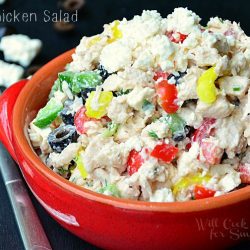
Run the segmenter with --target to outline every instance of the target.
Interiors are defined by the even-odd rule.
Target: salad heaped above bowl
[[[136,16],[131,20],[116,21],[105,25],[103,33],[92,37],[83,37],[73,56],[73,60],[64,71],[59,73],[49,96],[47,105],[39,111],[29,128],[29,134],[32,145],[43,162],[56,173],[76,184],[93,191],[117,197],[156,202],[172,202],[206,198],[225,194],[250,183],[250,125],[249,121],[250,105],[249,79],[250,75],[250,39],[242,30],[237,23],[215,17],[210,19],[205,27],[201,26],[199,16],[185,8],[178,8],[164,19],[155,11],[143,11],[142,16]]]

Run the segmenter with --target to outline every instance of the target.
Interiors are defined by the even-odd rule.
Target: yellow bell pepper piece
[[[108,91],[104,91],[100,92],[97,104],[95,98],[96,91],[92,91],[86,101],[85,108],[86,106],[86,112],[85,114],[90,118],[94,118],[99,119],[104,116],[105,116],[107,112],[107,108],[109,105],[113,97],[113,96],[112,92]]]
[[[215,71],[215,67],[211,67],[202,74],[198,80],[197,90],[197,94],[199,98],[201,101],[209,104],[213,103],[216,99],[217,92],[216,90],[215,83],[214,83],[218,76]]]
[[[204,182],[208,182],[211,178],[212,177],[208,175],[202,176],[202,174],[198,174],[194,175],[186,176],[182,178],[177,182],[174,185],[173,190],[173,194],[175,195],[182,190],[187,188],[193,185],[200,184],[202,184]]]
[[[117,20],[115,20],[111,25],[112,37],[108,39],[108,41],[106,42],[111,43],[115,41],[120,38],[122,38],[122,33],[119,28],[118,25],[119,27],[120,22]]]
[[[86,179],[88,175],[88,174],[85,168],[81,157],[81,153],[84,151],[82,149],[78,154],[76,158],[75,159],[76,165],[78,166],[76,166],[80,172],[81,175],[83,179]]]

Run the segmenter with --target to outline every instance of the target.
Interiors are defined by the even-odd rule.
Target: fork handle
[[[16,164],[9,154],[5,149],[1,143],[0,146],[0,169],[2,173],[3,179],[8,193],[15,216],[21,236],[24,246],[26,250],[50,250],[52,249],[45,233],[39,219],[37,214],[31,201],[26,188],[17,168]]]

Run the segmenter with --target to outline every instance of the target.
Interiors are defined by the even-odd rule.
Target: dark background
[[[18,33],[25,34],[33,38],[40,38],[43,42],[43,48],[40,55],[36,58],[33,64],[43,64],[65,51],[77,46],[82,36],[91,36],[101,32],[103,24],[110,22],[115,19],[120,19],[124,17],[128,19],[132,18],[135,14],[141,14],[143,9],[156,9],[165,17],[168,13],[172,12],[175,7],[188,7],[202,17],[202,23],[205,24],[211,16],[218,16],[224,19],[234,20],[241,23],[241,26],[249,36],[250,34],[250,1],[246,0],[239,0],[235,1],[227,0],[208,1],[196,0],[189,1],[159,0],[87,0],[83,9],[79,14],[79,19],[76,25],[75,33],[67,34],[60,34],[55,31],[52,23],[45,23],[41,21],[42,14],[45,9],[55,12],[59,10],[57,0],[8,0],[6,4],[0,7],[0,16],[4,8],[5,13],[14,9],[18,12],[36,12],[40,20],[36,23],[26,23],[22,22],[8,24],[15,27]],[[22,250],[23,248],[12,211],[5,188],[0,177],[0,250]],[[32,195],[31,195],[53,249],[61,249],[65,250],[72,249],[98,249],[77,238],[65,230],[52,220],[40,205],[36,201]],[[243,242],[233,249],[250,249],[250,244]],[[0,54],[1,59],[3,54]]]

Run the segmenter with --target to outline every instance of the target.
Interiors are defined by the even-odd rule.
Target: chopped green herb
[[[165,116],[160,118],[159,120],[162,122],[166,123],[171,131],[172,132],[172,136],[175,137],[178,135],[183,134],[185,134],[185,129],[186,123],[181,117],[176,114],[169,114]]]
[[[150,112],[154,110],[154,105],[150,102],[148,100],[144,99],[143,102],[142,106],[142,110],[145,112],[149,111]]]
[[[117,90],[116,95],[119,96],[126,95],[130,93],[130,92],[133,90],[129,89],[124,90],[122,89],[118,91]]]
[[[242,89],[239,87],[233,87],[233,91],[240,91]]]
[[[115,184],[107,184],[106,182],[105,186],[99,189],[99,193],[105,193],[105,192],[115,197],[121,198],[121,194],[119,190]]]
[[[218,18],[221,23],[224,23],[223,19],[219,17],[220,18]]]
[[[155,139],[159,139],[158,134],[157,136],[156,132],[152,131],[149,131],[148,134],[149,136]]]
[[[93,180],[90,180],[86,179],[86,185],[89,187],[93,187]]]
[[[63,175],[69,172],[69,171],[62,168],[59,168],[57,169],[60,175]]]
[[[74,183],[76,182],[76,178],[74,177],[69,179],[71,180],[70,181]]]
[[[105,138],[106,137],[109,137],[115,135],[115,134],[117,131],[119,127],[119,124],[113,122],[109,122],[107,125],[107,129],[105,130],[103,134]]]

